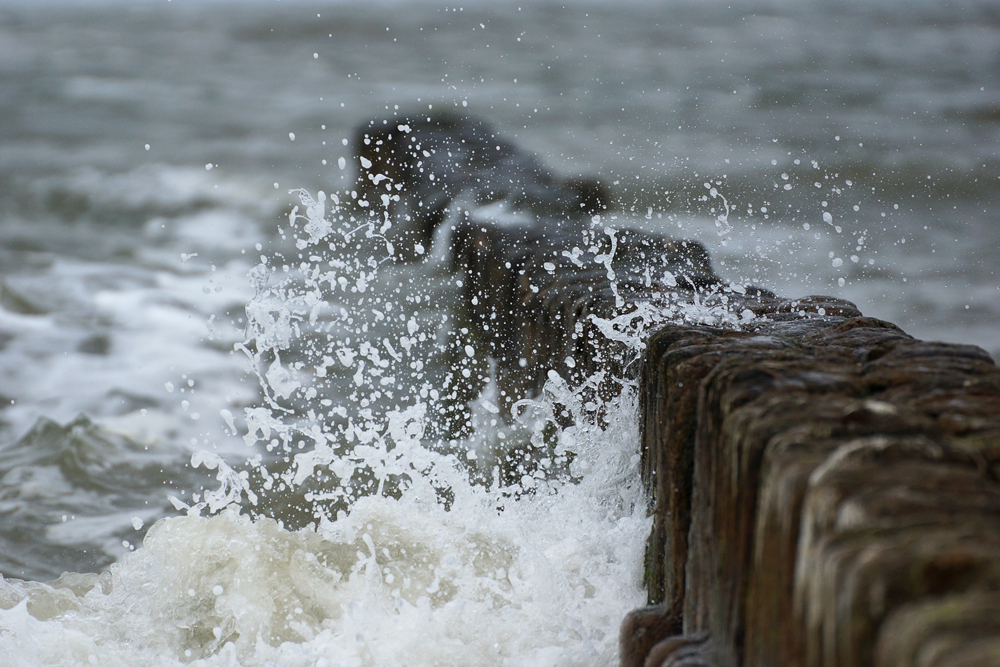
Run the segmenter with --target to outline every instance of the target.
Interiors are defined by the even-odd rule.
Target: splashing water
[[[300,665],[606,665],[616,660],[618,622],[628,610],[642,603],[641,562],[649,523],[638,471],[636,385],[625,382],[621,394],[604,407],[600,425],[584,397],[587,384],[573,388],[554,371],[538,399],[519,401],[512,426],[499,419],[491,361],[476,353],[474,337],[453,310],[461,281],[439,255],[405,270],[393,263],[389,216],[364,211],[359,220],[334,197],[295,190],[303,206],[292,211],[284,237],[295,250],[264,255],[249,274],[255,295],[247,306],[246,338],[235,347],[246,356],[260,385],[262,404],[245,409],[246,444],[254,447],[246,465],[232,465],[212,452],[195,452],[191,465],[216,472],[219,488],[194,497],[191,504],[171,499],[187,516],[161,520],[148,533],[143,546],[100,575],[68,574],[49,584],[11,580],[0,583],[0,663],[14,665],[93,664]],[[597,325],[635,355],[645,330],[671,313],[646,307]],[[557,426],[557,408],[573,415],[571,426]]]

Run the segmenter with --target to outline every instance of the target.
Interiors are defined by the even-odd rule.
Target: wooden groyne
[[[636,232],[607,230],[593,218],[604,210],[603,192],[593,180],[560,181],[476,120],[425,118],[372,122],[357,132],[363,196],[375,200],[389,184],[396,219],[414,222],[395,233],[422,246],[442,223],[450,226],[454,262],[463,272],[469,315],[481,330],[496,364],[504,408],[543,385],[549,369],[578,380],[601,370],[639,382],[642,468],[654,521],[647,547],[646,582],[651,606],[631,613],[622,627],[622,666],[895,666],[1000,665],[1000,371],[981,348],[915,340],[890,323],[863,316],[852,303],[828,297],[782,298],[753,286],[726,285],[713,273],[707,251],[698,243]],[[598,324],[651,312],[672,313],[645,333],[640,363],[635,364]],[[502,201],[508,221],[491,222],[466,211]],[[696,323],[690,306],[722,312],[718,322]],[[612,382],[596,391],[616,391]]]

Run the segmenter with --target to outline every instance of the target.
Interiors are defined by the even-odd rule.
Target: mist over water
[[[976,344],[1000,353],[996,205],[1000,175],[1000,13],[988,2],[932,3],[458,3],[198,3],[179,1],[131,4],[0,4],[0,570],[0,655],[4,664],[396,665],[603,665],[615,662],[618,622],[645,598],[641,585],[646,503],[639,484],[634,386],[606,406],[591,407],[558,377],[508,425],[501,416],[491,364],[461,314],[461,277],[447,265],[446,233],[403,262],[379,202],[355,204],[354,127],[368,119],[456,111],[487,119],[499,133],[563,177],[597,175],[614,196],[601,224],[702,240],[725,282],[758,284],[785,296],[830,293],[921,338]],[[706,311],[683,316],[720,322],[730,314]],[[506,212],[495,208],[479,214],[503,222]],[[572,427],[554,413],[574,411]]]

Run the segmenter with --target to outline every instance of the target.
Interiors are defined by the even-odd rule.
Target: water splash
[[[101,664],[296,665],[420,664],[451,665],[605,665],[616,660],[618,623],[627,610],[643,602],[641,559],[649,524],[639,471],[636,383],[600,372],[575,384],[551,370],[539,396],[516,402],[512,424],[500,417],[493,361],[476,351],[476,336],[456,314],[462,278],[441,261],[397,263],[387,211],[343,205],[350,197],[295,190],[302,207],[294,207],[282,232],[288,245],[262,255],[249,276],[254,295],[247,305],[245,339],[234,346],[246,358],[260,391],[260,403],[224,417],[231,430],[242,427],[250,457],[240,465],[211,452],[195,452],[190,463],[215,475],[219,488],[171,502],[188,516],[158,521],[142,545],[102,575],[70,575],[50,584],[7,581],[0,588],[0,624],[13,630],[0,642],[0,654],[13,666],[96,660]],[[741,319],[726,308],[727,287],[697,291],[694,303],[672,294],[593,324],[634,363],[650,329],[671,320],[738,326]],[[601,227],[612,248],[591,250],[613,283],[617,230]],[[599,389],[611,381],[619,388],[613,398]]]

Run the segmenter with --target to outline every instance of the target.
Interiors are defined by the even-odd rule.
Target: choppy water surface
[[[997,272],[1000,92],[1000,15],[992,3],[638,3],[608,5],[573,3],[202,4],[178,1],[110,5],[0,3],[0,574],[0,654],[3,664],[405,665],[605,665],[615,661],[618,620],[641,601],[641,556],[648,525],[637,473],[635,399],[628,387],[603,420],[554,429],[546,411],[578,400],[558,382],[511,427],[497,416],[488,359],[477,353],[456,309],[460,291],[440,238],[420,262],[398,262],[349,197],[355,169],[348,140],[355,125],[373,116],[456,109],[482,116],[561,175],[598,174],[616,197],[606,222],[703,240],[725,281],[750,281],[790,296],[823,293],[842,297],[922,338],[977,343],[996,355],[1000,348]]]

